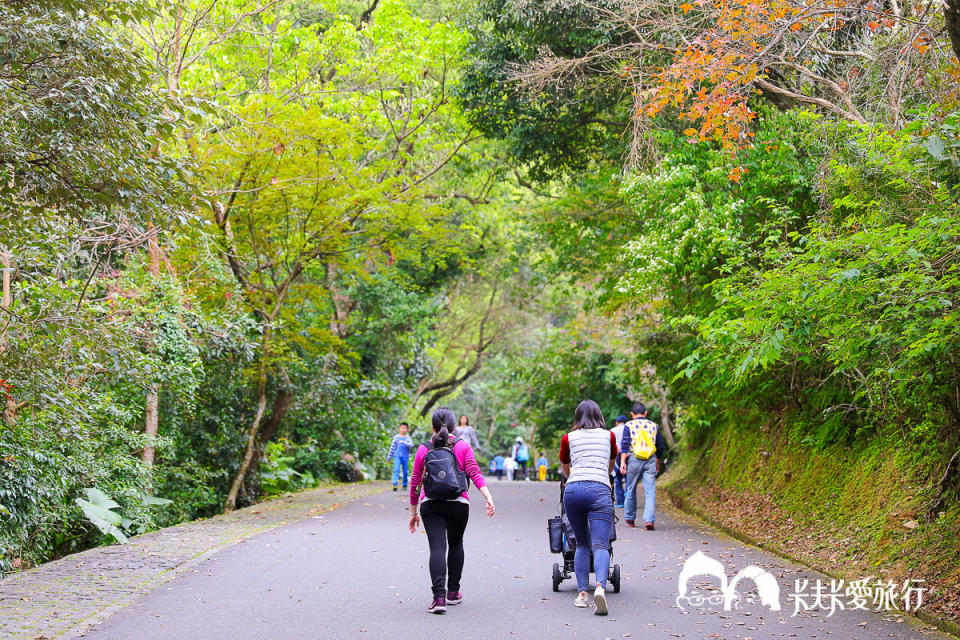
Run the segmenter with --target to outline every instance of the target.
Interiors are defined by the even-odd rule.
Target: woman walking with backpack
[[[564,508],[574,532],[577,542],[574,561],[578,590],[575,606],[583,608],[589,607],[588,593],[591,547],[597,586],[594,595],[595,615],[606,615],[608,611],[605,595],[605,587],[609,572],[609,539],[614,513],[610,477],[618,452],[614,434],[605,428],[605,422],[599,406],[593,400],[583,400],[575,411],[572,431],[562,437],[560,453],[561,471],[567,478],[563,497]]]
[[[494,502],[469,444],[454,437],[455,417],[449,409],[439,408],[432,414],[432,426],[435,434],[429,443],[420,446],[416,453],[410,485],[411,515],[409,525],[411,533],[415,532],[421,517],[430,548],[430,568],[433,596],[428,612],[439,614],[445,613],[447,606],[461,603],[460,583],[464,561],[463,539],[469,516],[469,500],[467,490],[467,476],[486,498],[486,510],[488,517],[495,514]]]

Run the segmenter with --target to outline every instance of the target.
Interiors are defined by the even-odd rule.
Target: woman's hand
[[[491,517],[495,514],[495,507],[493,499],[491,494],[487,486],[482,486],[484,487],[480,487],[480,491],[486,500],[486,511],[488,516]]]
[[[410,518],[409,524],[409,528],[411,533],[415,533],[420,521],[419,514],[413,513]]]
[[[626,462],[622,462],[620,466],[620,471],[621,475],[626,475],[627,471],[627,466]]]

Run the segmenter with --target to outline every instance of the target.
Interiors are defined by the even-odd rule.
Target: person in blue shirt
[[[549,462],[545,455],[542,452],[537,461],[538,480],[542,482],[546,480],[548,469]]]
[[[403,421],[399,428],[399,433],[394,436],[387,458],[392,461],[394,466],[392,479],[393,491],[397,491],[402,469],[402,486],[405,490],[408,484],[410,452],[414,446],[412,438],[408,435],[409,427],[407,423]]]
[[[516,439],[516,443],[513,448],[511,456],[516,463],[518,468],[522,474],[524,480],[529,480],[527,473],[527,466],[529,459],[529,450],[527,446],[523,441],[522,437],[518,436]]]
[[[494,459],[495,468],[495,472],[498,480],[502,480],[504,469],[504,465],[505,459],[502,454],[497,454]]]

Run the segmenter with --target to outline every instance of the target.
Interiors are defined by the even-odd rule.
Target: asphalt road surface
[[[557,483],[490,482],[498,513],[491,519],[484,515],[482,496],[474,489],[471,517],[466,536],[466,563],[462,586],[464,601],[441,616],[425,612],[430,600],[427,541],[423,532],[409,533],[406,495],[389,491],[349,504],[337,511],[277,529],[228,548],[85,633],[92,640],[181,640],[418,639],[440,639],[673,638],[742,640],[776,638],[857,640],[943,638],[895,615],[858,610],[808,611],[794,617],[794,580],[824,578],[720,536],[684,516],[659,509],[656,531],[629,529],[620,521],[613,559],[622,566],[622,593],[608,593],[609,617],[594,616],[592,609],[575,609],[576,584],[573,578],[562,583],[559,594],[552,591],[551,567],[560,557],[549,552],[546,519],[558,511]],[[678,576],[685,560],[699,550],[723,563],[731,577],[750,563],[762,567],[778,578],[782,610],[777,613],[745,596],[740,610],[723,611],[721,606],[677,607]],[[709,579],[692,584],[710,592]]]

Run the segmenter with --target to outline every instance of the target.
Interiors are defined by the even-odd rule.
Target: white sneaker
[[[589,607],[589,602],[588,597],[585,592],[581,592],[583,593],[578,593],[578,595],[574,602],[574,605],[579,608],[585,608]]]
[[[599,615],[604,616],[608,614],[604,588],[598,585],[594,594],[595,615]]]

